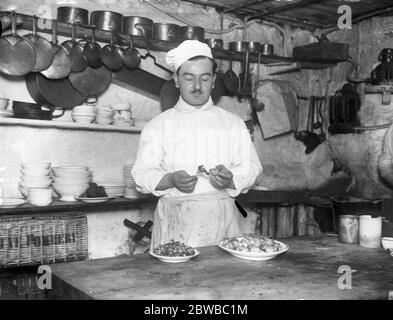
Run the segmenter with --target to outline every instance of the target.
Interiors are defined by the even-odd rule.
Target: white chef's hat
[[[167,64],[175,71],[186,61],[194,57],[199,56],[205,56],[209,58],[213,59],[210,47],[208,45],[197,40],[184,40],[179,46],[174,49],[170,50],[167,54],[166,59]]]

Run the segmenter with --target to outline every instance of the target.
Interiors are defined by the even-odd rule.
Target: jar
[[[341,215],[339,219],[339,241],[345,243],[351,244],[355,244],[359,243],[359,216],[355,215]]]
[[[360,246],[368,248],[378,248],[381,246],[382,224],[382,217],[378,217],[374,218],[370,215],[361,215],[359,221],[359,240]]]

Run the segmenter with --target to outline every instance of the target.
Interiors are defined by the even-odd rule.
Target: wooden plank
[[[172,264],[161,262],[146,254],[123,257],[57,264],[51,265],[53,275],[69,286],[94,299],[136,299],[140,300],[157,299],[171,300],[192,299],[216,300],[227,299],[244,300],[271,299],[386,299],[393,286],[393,279],[391,272],[393,265],[393,258],[381,249],[367,249],[359,246],[340,243],[336,237],[323,236],[315,238],[305,237],[286,238],[284,242],[289,245],[289,251],[270,261],[246,261],[234,257],[215,246],[200,248],[200,255],[186,263]],[[341,290],[337,285],[338,267],[344,264],[358,271],[352,275],[355,290]],[[57,285],[53,285],[53,295],[57,290]]]
[[[297,207],[296,216],[296,220],[295,218],[296,224],[295,231],[295,235],[299,236],[303,236],[307,234],[307,212],[305,207],[304,204],[299,204]]]

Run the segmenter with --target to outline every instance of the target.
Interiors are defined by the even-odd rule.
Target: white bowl
[[[127,103],[118,103],[117,104],[113,104],[109,107],[113,110],[118,111],[127,111],[131,109],[131,105]]]
[[[89,124],[93,122],[95,118],[95,115],[76,115],[72,114],[71,117],[72,118],[74,122],[78,123]]]
[[[20,171],[22,176],[27,177],[35,178],[42,177],[46,177],[50,176],[51,172],[50,169],[21,169]]]
[[[96,109],[95,106],[89,105],[78,105],[80,106],[76,106],[72,109],[72,113],[79,114],[95,114]]]
[[[381,240],[382,246],[385,250],[389,249],[393,250],[393,237],[382,237]]]
[[[52,189],[34,188],[29,188],[27,191],[28,195],[27,198],[29,202],[33,205],[38,206],[48,206],[52,201]]]
[[[104,125],[108,125],[112,124],[113,120],[112,118],[105,118],[97,116],[96,120],[95,118],[95,123]]]
[[[183,256],[179,257],[173,256],[164,256],[158,255],[154,253],[150,250],[149,253],[152,256],[160,260],[161,261],[169,263],[180,263],[188,261],[193,258],[199,255],[200,252],[198,250],[194,249],[195,250],[195,254],[191,256]]]
[[[235,257],[246,260],[261,261],[271,260],[272,259],[285,252],[289,249],[289,246],[279,241],[275,240],[274,241],[279,243],[283,249],[279,251],[273,252],[255,252],[241,251],[230,249],[222,245],[221,246],[222,241],[219,242],[218,246]]]
[[[23,169],[34,170],[42,170],[49,169],[51,165],[51,163],[49,162],[23,162],[21,165],[21,166]]]
[[[55,175],[60,174],[78,174],[76,173],[85,174],[90,174],[89,167],[85,166],[61,166],[57,167],[53,167],[52,170],[52,171]]]
[[[19,185],[22,187],[27,188],[47,188],[52,184],[52,180],[50,179],[46,180],[38,181],[40,180],[32,181],[20,181]]]
[[[60,184],[58,183],[54,183],[53,186],[54,190],[60,195],[60,200],[63,201],[75,201],[75,197],[79,196],[86,191],[89,185],[88,184],[84,184],[72,186]]]
[[[67,185],[77,185],[86,184],[90,182],[92,180],[90,176],[86,176],[88,177],[76,177],[78,178],[72,177],[54,177],[54,178],[53,182],[56,183]]]

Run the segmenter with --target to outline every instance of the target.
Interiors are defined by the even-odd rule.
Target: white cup
[[[360,246],[368,248],[380,248],[381,244],[382,226],[382,217],[372,218],[371,215],[361,215],[359,221],[359,242]]]
[[[114,119],[115,121],[117,120],[130,121],[131,119],[131,112],[129,111],[124,111],[118,110],[120,111],[115,111],[114,115]]]
[[[37,206],[48,206],[52,201],[53,192],[52,189],[48,188],[28,188],[27,194],[29,195],[27,197],[30,204]]]
[[[7,98],[2,98],[4,97],[0,98],[0,110],[4,110],[7,109],[8,103],[9,103],[9,99]]]

